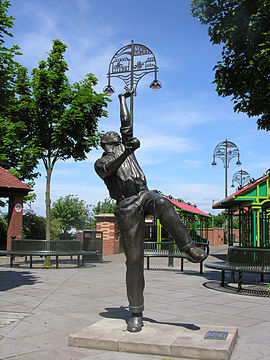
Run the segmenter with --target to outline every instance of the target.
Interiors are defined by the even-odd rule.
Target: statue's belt
[[[117,201],[117,204],[119,207],[124,206],[126,207],[127,206],[135,201],[141,197],[143,193],[144,193],[149,190],[147,188],[143,188],[136,194],[130,196],[126,196],[122,195]]]

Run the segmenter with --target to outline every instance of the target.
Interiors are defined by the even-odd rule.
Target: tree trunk
[[[50,192],[50,188],[52,172],[53,167],[50,163],[47,169],[46,184],[46,240],[50,240],[51,234],[50,217],[51,205]]]

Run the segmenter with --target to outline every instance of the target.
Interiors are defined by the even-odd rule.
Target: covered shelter
[[[233,245],[233,239],[232,235],[233,227],[233,216],[239,216],[239,246],[260,247],[270,248],[270,168],[264,176],[256,180],[252,180],[251,183],[224,199],[213,205],[213,209],[226,209],[227,211],[229,220],[228,225],[228,235],[229,245]]]
[[[11,240],[16,238],[18,239],[22,238],[22,231],[23,209],[23,198],[32,190],[26,185],[17,178],[4,169],[5,168],[0,167],[0,198],[8,198],[8,225],[7,234],[6,238],[3,234],[0,234],[0,250],[11,250]]]

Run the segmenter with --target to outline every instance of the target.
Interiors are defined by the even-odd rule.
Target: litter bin
[[[95,251],[96,253],[92,255],[83,255],[83,258],[84,262],[96,260],[102,260],[103,237],[103,233],[102,231],[90,230],[83,230],[83,250],[88,251]]]

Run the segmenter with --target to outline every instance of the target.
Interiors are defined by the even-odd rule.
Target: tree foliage
[[[58,160],[66,160],[72,158],[77,161],[86,159],[87,154],[92,148],[98,146],[100,135],[97,130],[98,120],[103,116],[107,116],[107,112],[104,109],[107,104],[108,98],[103,94],[96,93],[92,88],[97,84],[97,80],[93,74],[88,74],[85,79],[72,85],[70,84],[66,75],[68,68],[67,64],[64,60],[64,54],[67,47],[59,40],[54,40],[52,49],[46,61],[40,61],[38,68],[35,68],[32,73],[33,77],[32,82],[33,91],[32,95],[34,112],[32,116],[32,122],[31,126],[33,143],[35,148],[40,150],[40,159],[42,160],[46,170],[46,239],[50,238],[50,184],[52,172],[55,164]]]
[[[225,223],[226,215],[225,217],[226,212],[224,211],[222,211],[222,212],[216,215],[212,215],[210,214],[213,218],[213,224],[215,228],[225,228]],[[235,229],[239,229],[239,217],[237,216],[233,216],[233,228]]]
[[[92,206],[91,211],[91,215],[90,219],[89,224],[88,223],[90,229],[95,229],[96,227],[96,222],[95,215],[102,214],[114,213],[114,211],[116,207],[116,201],[111,198],[106,198],[102,201],[99,201],[96,205]]]
[[[100,134],[97,130],[98,120],[103,116],[107,116],[105,109],[108,99],[104,94],[100,94],[92,90],[98,81],[93,74],[87,74],[84,80],[71,85],[67,77],[68,65],[64,60],[64,56],[67,46],[59,40],[54,40],[52,49],[48,55],[47,59],[39,62],[38,67],[33,70],[31,80],[26,69],[15,61],[14,57],[20,54],[17,44],[9,48],[5,46],[5,37],[12,37],[11,30],[14,18],[6,14],[10,5],[10,1],[0,0],[0,135],[0,165],[18,177],[22,180],[32,180],[39,174],[33,171],[41,159],[46,169],[46,238],[50,239],[50,185],[52,173],[55,163],[59,160],[64,160],[72,158],[76,161],[84,160],[88,152],[99,144]]]
[[[114,213],[114,211],[116,207],[116,201],[111,198],[106,198],[102,201],[99,201],[96,205],[92,207],[92,213],[93,215],[97,215],[102,213],[106,214],[107,213]]]
[[[54,40],[52,49],[46,61],[40,61],[38,68],[35,68],[32,73],[33,77],[32,86],[33,84],[34,116],[33,122],[34,140],[36,147],[40,147],[42,151],[41,157],[47,170],[59,159],[64,160],[71,158],[77,161],[86,159],[86,154],[90,151],[92,147],[97,147],[99,139],[97,128],[99,118],[108,114],[104,109],[107,99],[104,94],[98,94],[92,88],[97,84],[97,80],[93,74],[88,74],[84,80],[71,85],[66,75],[68,68],[67,64],[64,60],[64,56],[67,46],[59,40]]]
[[[5,46],[5,39],[13,36],[10,30],[13,26],[13,22],[14,18],[12,16],[8,16],[7,13],[8,9],[11,5],[9,1],[0,0],[0,89],[1,93],[0,102],[0,107],[1,113],[6,107],[13,98],[13,89],[15,81],[15,74],[17,69],[18,63],[14,61],[14,56],[21,53],[18,52],[19,48],[16,44],[9,48]]]
[[[0,250],[5,250],[6,248],[6,241],[5,239],[7,238],[8,222],[8,218],[7,214],[2,214],[4,213],[0,212],[0,232],[1,236],[0,243]]]
[[[61,197],[55,202],[52,205],[51,213],[52,219],[60,221],[62,232],[66,233],[73,228],[79,230],[84,228],[89,221],[90,213],[90,206],[86,205],[85,201],[78,198],[78,196],[70,195],[65,197]]]
[[[46,231],[45,230],[46,220],[44,217],[36,215],[33,211],[29,210],[23,213],[23,220],[22,237],[26,239],[45,239],[45,235]]]
[[[8,169],[15,167],[17,171],[20,165],[30,172],[37,164],[38,160],[42,160],[46,171],[46,239],[50,239],[50,186],[52,173],[55,163],[59,160],[66,160],[71,158],[77,161],[84,160],[91,149],[98,146],[101,134],[97,131],[98,121],[102,116],[107,116],[105,109],[108,99],[104,94],[95,92],[93,88],[97,84],[97,80],[93,74],[87,74],[84,80],[71,85],[67,77],[68,65],[64,60],[64,56],[67,46],[59,40],[54,40],[52,49],[45,60],[40,61],[38,67],[32,70],[32,79],[30,79],[25,68],[18,66],[13,87],[15,95],[0,123],[0,134],[3,145],[1,151],[0,159],[2,166]]]
[[[191,4],[191,9],[193,16],[198,18],[201,23],[209,26],[208,31],[212,44],[223,44],[222,59],[214,68],[216,89],[220,96],[231,96],[234,103],[234,111],[246,113],[249,117],[256,116],[259,129],[270,130],[270,20],[270,0],[193,0]]]
[[[0,165],[9,171],[14,172],[16,169],[16,176],[23,180],[30,180],[36,177],[38,173],[34,171],[38,163],[36,151],[31,142],[31,136],[28,132],[28,126],[24,123],[28,122],[30,113],[29,110],[29,83],[26,77],[27,70],[14,59],[16,55],[21,55],[19,48],[16,44],[10,47],[5,46],[6,39],[12,37],[11,29],[13,25],[14,17],[6,15],[11,2],[0,0],[0,95],[0,136],[1,140],[0,145]]]
[[[45,239],[46,233],[46,218],[42,216],[37,215],[34,211],[30,210],[25,210],[23,216],[23,220],[22,237],[28,239]],[[58,220],[54,219],[52,219],[51,224],[51,238],[54,239],[59,239],[61,235],[62,225]]]

